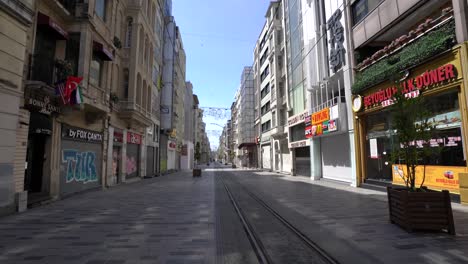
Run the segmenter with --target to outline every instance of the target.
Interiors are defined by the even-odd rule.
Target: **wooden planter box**
[[[193,169],[193,177],[201,177],[201,169]]]
[[[418,192],[410,192],[406,189],[399,188],[395,188],[388,186],[387,190],[390,218],[390,222],[398,225],[410,232],[414,230],[446,230],[450,234],[455,235],[455,229],[449,192],[445,190],[441,192],[436,191]]]

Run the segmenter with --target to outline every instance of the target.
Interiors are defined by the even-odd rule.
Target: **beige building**
[[[22,211],[28,205],[40,204],[44,201],[57,199],[90,189],[98,189],[126,181],[156,174],[158,170],[159,114],[159,90],[161,86],[163,34],[164,28],[163,10],[165,1],[157,0],[144,1],[140,0],[90,0],[83,3],[79,1],[52,0],[48,1],[0,1],[1,43],[2,55],[0,77],[1,118],[0,169],[0,206],[8,212],[14,210],[15,192]],[[63,94],[70,76],[80,77],[79,87],[68,97]]]
[[[33,19],[33,12],[32,1],[11,1],[1,0],[0,5],[0,115],[0,163],[0,214],[9,213],[15,210],[16,205],[15,200],[25,199],[23,191],[23,181],[17,176],[24,176],[24,160],[15,153],[15,149],[26,152],[27,130],[27,125],[28,115],[23,111],[19,111],[19,107],[22,94],[24,65],[27,61],[26,51],[27,39],[27,30],[32,25]],[[24,211],[24,206],[19,209]]]

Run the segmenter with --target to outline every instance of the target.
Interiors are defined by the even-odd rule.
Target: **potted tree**
[[[401,177],[406,187],[387,187],[390,222],[400,226],[410,232],[417,229],[424,230],[446,230],[451,234],[455,234],[455,230],[449,192],[445,190],[441,192],[430,190],[424,186],[426,171],[426,165],[431,156],[438,153],[437,148],[432,147],[428,144],[434,135],[435,127],[429,120],[431,114],[427,107],[423,97],[416,94],[409,96],[398,91],[394,96],[391,108],[393,128],[395,133],[395,139],[399,142],[394,147],[391,157],[394,162],[393,171],[395,177]]]
[[[198,166],[198,163],[201,157],[200,148],[200,144],[201,143],[197,142],[195,148],[195,152],[194,157],[196,161],[195,169],[194,167],[193,170],[193,177],[201,177],[201,170]]]

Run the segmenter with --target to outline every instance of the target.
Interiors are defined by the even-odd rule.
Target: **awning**
[[[103,44],[95,41],[93,41],[93,49],[94,53],[104,60],[109,61],[113,61],[113,56],[112,52],[106,49]]]
[[[38,26],[41,26],[48,29],[52,32],[54,33],[54,35],[57,39],[61,39],[64,40],[68,39],[68,32],[65,30],[60,26],[52,19],[48,16],[40,12],[38,12],[37,18],[37,22]]]

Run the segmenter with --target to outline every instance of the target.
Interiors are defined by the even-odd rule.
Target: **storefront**
[[[309,110],[306,110],[301,113],[291,117],[288,120],[289,133],[288,136],[289,141],[288,146],[291,150],[292,156],[293,175],[296,175],[310,177],[311,173],[310,148],[310,141],[305,135],[305,120],[310,117]]]
[[[340,97],[335,97],[336,100],[331,100],[333,103],[331,107],[326,107],[313,113],[305,119],[305,134],[306,138],[310,138],[312,142],[311,152],[313,157],[312,162],[317,171],[313,178],[322,178],[335,180],[352,183],[351,158],[351,153],[346,115],[346,107],[344,99],[340,101]]]
[[[358,141],[360,145],[359,150],[360,168],[362,178],[359,180],[371,183],[404,184],[401,175],[405,168],[404,162],[392,160],[391,153],[396,148],[401,147],[395,134],[395,129],[392,120],[391,109],[393,94],[397,92],[402,92],[408,98],[423,96],[427,109],[431,116],[428,120],[435,131],[430,141],[415,140],[414,144],[422,149],[430,150],[432,154],[427,162],[424,185],[431,189],[440,190],[445,189],[455,193],[459,193],[458,177],[460,172],[467,172],[466,161],[466,134],[467,130],[466,113],[460,109],[466,109],[463,70],[461,63],[461,55],[465,54],[466,45],[455,47],[444,55],[434,58],[429,62],[412,69],[407,70],[404,78],[400,80],[398,86],[389,82],[378,85],[359,95],[355,95],[353,99],[353,110],[355,111],[359,128]],[[416,184],[422,183],[424,166],[418,166]]]
[[[131,132],[127,132],[127,141],[126,158],[125,163],[126,161],[126,179],[135,178],[140,176],[140,170],[139,172],[140,164],[140,149],[142,142],[142,135]]]
[[[271,138],[268,134],[268,136],[263,135],[261,138],[260,144],[261,146],[261,154],[262,164],[262,168],[265,169],[271,170],[272,168],[273,159],[272,155]]]
[[[25,169],[24,188],[28,193],[28,202],[29,204],[50,198],[51,172],[51,165],[53,122],[54,117],[61,112],[57,98],[39,89],[26,89],[25,94],[25,108],[30,111],[28,136]]]
[[[60,194],[63,196],[91,189],[100,187],[101,183],[102,154],[103,134],[100,132],[70,126],[63,124],[62,129],[61,154],[62,157],[60,165]]]

